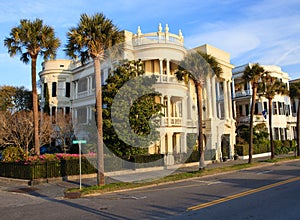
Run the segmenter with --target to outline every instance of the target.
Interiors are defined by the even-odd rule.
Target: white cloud
[[[254,34],[250,34],[243,30],[234,29],[230,29],[217,31],[206,33],[200,33],[199,35],[191,36],[186,37],[185,41],[189,47],[195,47],[207,43],[215,46],[230,53],[232,58],[240,56],[244,53],[257,48],[260,43],[259,38]]]
[[[187,36],[185,40],[189,47],[194,47],[204,43],[208,43],[218,47],[230,53],[232,58],[237,65],[240,65],[249,62],[258,62],[276,65],[288,65],[300,63],[299,56],[300,58],[300,37],[300,23],[298,22],[300,19],[300,15],[288,15],[271,18],[258,16],[259,17],[245,17],[229,23],[222,22],[208,23],[195,28],[201,31],[191,36]]]

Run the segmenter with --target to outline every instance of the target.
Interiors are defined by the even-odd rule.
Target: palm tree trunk
[[[270,138],[271,154],[271,159],[274,159],[275,157],[275,152],[273,140],[273,136],[272,123],[272,99],[268,99],[269,111],[269,130]]]
[[[297,123],[296,127],[297,137],[297,156],[300,156],[300,97],[298,100],[297,116]]]
[[[103,125],[102,116],[102,97],[101,84],[102,86],[101,78],[100,57],[95,57],[94,60],[95,81],[95,86],[96,106],[96,115],[97,135],[97,185],[104,185],[105,183],[104,168],[104,163],[103,144],[103,136],[102,123]]]
[[[203,138],[202,121],[202,112],[203,108],[202,99],[202,87],[201,83],[196,83],[197,100],[198,114],[198,130],[199,128],[198,137],[198,143],[199,161],[199,170],[201,170],[205,169],[204,151],[203,142]]]
[[[252,163],[253,147],[253,136],[254,126],[253,122],[254,117],[255,105],[256,101],[257,87],[256,85],[252,85],[252,100],[250,112],[250,127],[249,144],[249,157],[248,162],[249,164]]]
[[[34,139],[35,153],[36,155],[40,155],[40,151],[39,134],[39,127],[38,108],[38,99],[36,81],[36,57],[31,57],[31,69],[32,87],[32,92],[33,110],[33,115],[34,133]]]

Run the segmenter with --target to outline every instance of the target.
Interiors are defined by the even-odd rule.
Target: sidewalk
[[[27,193],[29,194],[34,192],[44,197],[54,198],[58,199],[62,199],[64,195],[64,190],[68,188],[79,188],[79,179],[69,180],[61,181],[63,180],[57,180],[52,182],[39,184],[34,186],[28,186],[28,181],[18,180],[13,180],[6,178],[0,177],[0,191],[4,191],[22,193]],[[131,170],[124,174],[114,175],[106,175],[105,183],[120,182],[130,182],[148,179],[157,179],[164,176],[169,175],[173,173],[178,173],[194,171],[198,171],[198,163],[194,163],[180,167],[172,166],[165,169],[162,167],[145,172],[133,171]],[[248,163],[248,160],[237,159],[239,160],[229,160],[225,162],[211,163],[206,165],[206,169],[212,169],[220,167],[231,166],[237,164],[243,164]],[[82,180],[82,187],[96,185],[96,177],[84,178]],[[260,158],[253,158],[253,161],[261,161],[271,158],[269,157],[264,157]],[[280,157],[292,156],[290,155],[281,155]]]

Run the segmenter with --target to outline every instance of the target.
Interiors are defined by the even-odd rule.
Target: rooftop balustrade
[[[175,44],[183,46],[184,40],[181,30],[180,29],[178,35],[170,33],[168,25],[166,23],[165,29],[166,30],[162,31],[162,27],[159,23],[158,32],[154,32],[142,34],[140,27],[139,25],[137,33],[133,37],[133,46],[137,46],[141,45],[157,43],[160,44],[166,43],[171,44]]]

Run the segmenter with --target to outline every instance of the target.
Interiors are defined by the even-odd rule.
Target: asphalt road
[[[103,195],[96,195],[83,198],[70,200],[57,196],[50,197],[42,194],[41,191],[25,187],[12,192],[4,188],[0,189],[0,219],[98,219],[215,219],[299,219],[300,209],[300,177],[300,161],[283,163],[252,169],[228,173],[220,175],[201,178],[197,178],[185,181],[148,188],[120,192]]]

